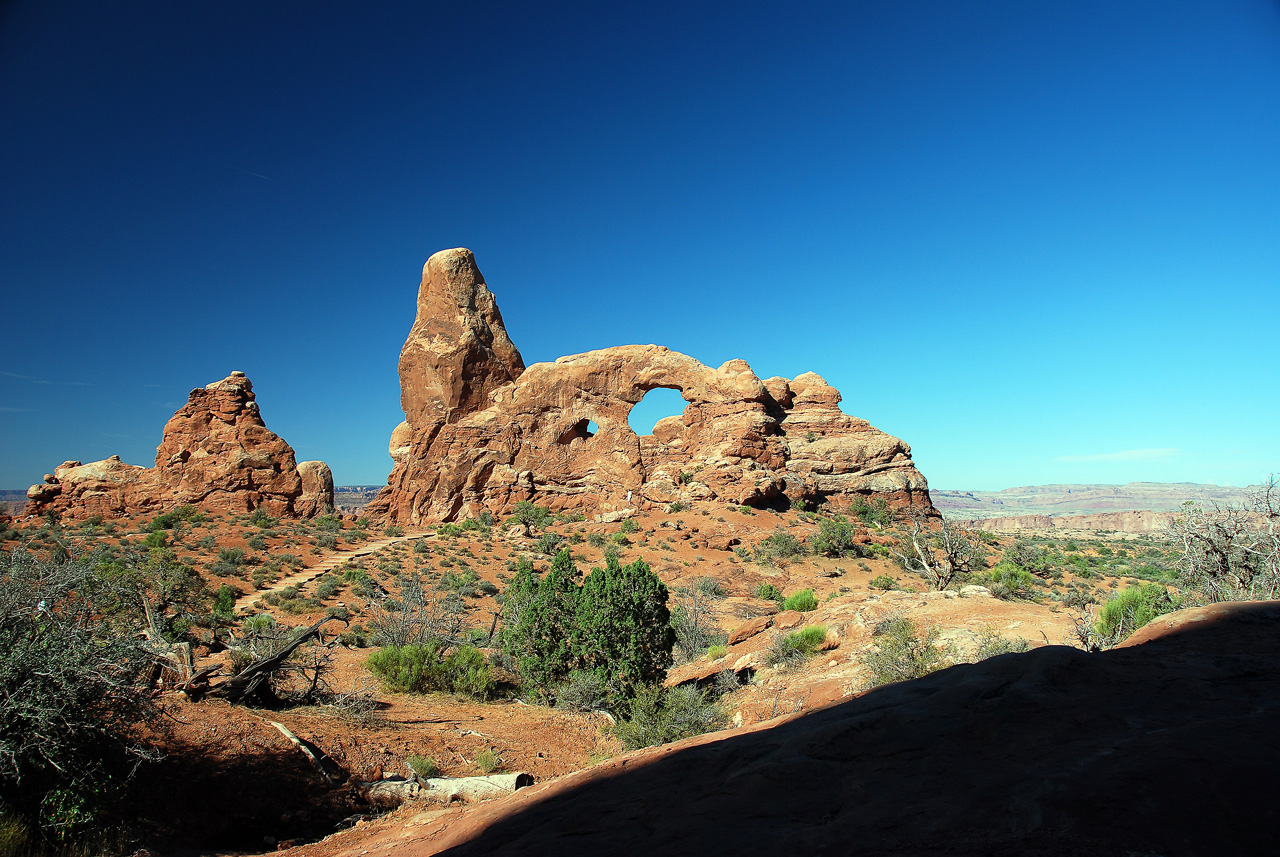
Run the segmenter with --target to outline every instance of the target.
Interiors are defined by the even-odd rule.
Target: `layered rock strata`
[[[925,478],[913,465],[908,444],[840,411],[841,394],[815,373],[761,381],[746,362],[735,359],[713,369],[688,356],[654,345],[619,346],[526,367],[506,332],[495,302],[468,249],[437,252],[426,264],[418,294],[417,317],[399,360],[404,420],[392,433],[389,450],[395,464],[387,486],[367,508],[369,514],[403,524],[451,520],[486,508],[501,515],[521,500],[532,500],[555,509],[601,514],[624,508],[696,500],[716,500],[748,505],[806,501],[846,505],[857,497],[881,497],[894,506],[915,506],[933,514]],[[677,389],[688,404],[682,415],[659,421],[651,435],[637,436],[627,423],[631,408],[654,388]]]
[[[226,378],[190,392],[188,403],[167,422],[152,469],[126,464],[117,456],[87,464],[68,460],[28,490],[27,514],[55,513],[68,518],[107,517],[156,513],[190,503],[209,511],[240,513],[261,508],[273,516],[309,517],[333,510],[333,478],[324,462],[296,462],[293,448],[264,425],[249,379],[241,372],[234,372]]]

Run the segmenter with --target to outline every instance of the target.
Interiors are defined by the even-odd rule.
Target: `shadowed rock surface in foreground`
[[[469,250],[455,249],[435,253],[424,266],[415,322],[400,355],[402,406],[407,418],[392,433],[389,451],[395,463],[386,488],[367,508],[369,514],[405,524],[454,519],[484,508],[503,514],[520,500],[534,500],[555,510],[614,511],[630,506],[710,499],[750,505],[830,499],[839,506],[857,497],[872,497],[933,512],[925,479],[913,465],[908,444],[840,411],[841,394],[815,373],[761,380],[743,360],[731,360],[715,370],[688,356],[654,345],[622,345],[526,367],[504,328],[500,312]],[[651,435],[637,437],[626,421],[633,406],[654,388],[677,389],[688,404],[681,416],[660,420]]]
[[[629,754],[497,803],[473,808],[446,825],[425,826],[385,844],[401,855],[556,854],[703,855],[721,853],[1040,855],[1150,854],[1180,855],[1276,853],[1280,755],[1280,603],[1216,605],[1162,617],[1121,648],[1096,655],[1056,646],[953,668],[917,681],[891,686],[787,722],[724,738],[705,736],[677,746]]]

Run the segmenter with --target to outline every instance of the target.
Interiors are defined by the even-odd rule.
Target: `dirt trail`
[[[269,593],[293,586],[300,586],[313,580],[353,558],[367,556],[393,544],[435,534],[433,530],[416,530],[400,536],[385,537],[364,543],[352,550],[336,552],[324,558],[316,565],[302,569],[276,582],[270,589],[254,591],[237,599],[235,606],[236,611],[243,612],[248,611],[254,603]]]

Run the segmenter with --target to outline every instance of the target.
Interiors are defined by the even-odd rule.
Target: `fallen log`
[[[274,721],[266,721],[275,728],[306,756],[311,764],[325,779],[331,785],[338,785],[346,780],[347,774],[341,767],[316,746],[298,737],[282,723]]]
[[[446,803],[457,801],[471,803],[512,794],[517,790],[533,784],[532,775],[522,772],[452,778],[414,778],[391,777],[385,779],[357,784],[358,792],[372,805],[391,808],[411,800],[431,800]]]

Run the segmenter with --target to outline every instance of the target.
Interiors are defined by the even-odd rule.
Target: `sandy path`
[[[336,552],[324,558],[316,565],[302,569],[276,582],[270,589],[256,590],[239,598],[234,604],[237,612],[248,612],[254,603],[269,593],[293,586],[300,586],[313,580],[353,558],[367,556],[393,544],[434,534],[434,530],[417,530],[401,536],[385,537],[364,543],[351,550]]]

